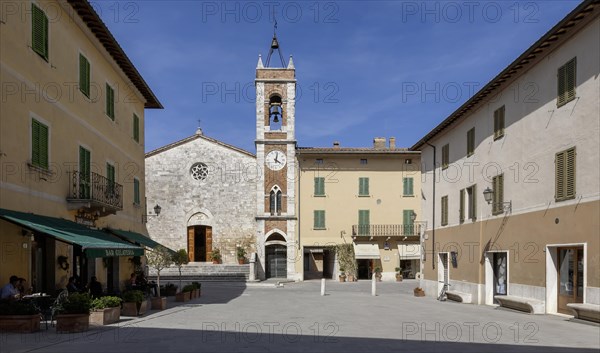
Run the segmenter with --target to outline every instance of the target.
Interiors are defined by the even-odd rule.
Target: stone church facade
[[[223,263],[237,263],[236,247],[240,246],[246,249],[247,253],[255,252],[255,235],[256,229],[255,216],[257,171],[255,156],[249,152],[203,135],[199,128],[195,135],[160,148],[146,154],[146,170],[148,221],[147,226],[150,236],[171,249],[187,249],[190,262],[211,262],[212,249],[220,249]],[[155,205],[160,205],[161,211],[159,215],[153,214],[152,210]]]

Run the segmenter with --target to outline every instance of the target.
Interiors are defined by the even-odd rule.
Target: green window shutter
[[[576,158],[575,148],[571,148],[565,152],[565,198],[574,198],[576,195],[576,161],[575,156]]]
[[[472,197],[471,201],[472,207],[471,207],[469,216],[473,221],[476,220],[477,216],[477,189],[476,185],[473,185],[471,188]]]
[[[441,198],[441,225],[444,226],[448,224],[448,198],[449,197],[445,196]]]
[[[82,93],[89,97],[90,93],[90,65],[88,60],[81,54],[79,56],[79,87]]]
[[[576,57],[565,64],[558,69],[557,78],[557,106],[559,107],[567,103],[575,98],[576,94]]]
[[[359,196],[368,196],[369,194],[369,178],[366,178],[362,177],[360,178],[359,179]]]
[[[558,201],[563,200],[565,196],[564,174],[565,164],[565,156],[564,152],[558,152],[555,157],[555,200]]]
[[[79,195],[81,199],[89,199],[91,196],[91,155],[90,151],[80,146],[79,149]]]
[[[493,207],[492,205],[493,214],[498,214],[503,213],[503,174],[493,177]]]
[[[114,112],[114,90],[107,83],[106,86],[106,113],[113,121],[115,117]]]
[[[32,120],[32,152],[31,161],[32,165],[34,165],[39,166],[40,154],[39,145],[40,145],[39,141],[40,139],[39,132],[40,128],[40,124],[37,120]]]
[[[465,189],[461,189],[459,195],[459,217],[460,223],[463,223],[465,219]]]
[[[414,229],[412,217],[411,217],[414,211],[414,210],[410,209],[408,210],[403,210],[403,235],[413,235],[415,234]]]
[[[49,165],[48,164],[48,128],[46,125],[40,124],[39,125],[39,166],[47,169]]]
[[[115,170],[114,166],[108,163],[107,162],[106,168],[107,166],[106,178],[112,183],[114,183],[115,179]]]
[[[314,224],[313,228],[316,229],[325,229],[325,211],[323,210],[315,210],[314,213]]]
[[[501,138],[504,134],[505,109],[505,106],[503,106],[494,111],[494,139],[496,139]]]
[[[32,47],[34,51],[42,57],[47,60],[48,58],[48,19],[44,12],[40,8],[33,4],[32,5]]]
[[[314,195],[317,196],[324,196],[325,194],[325,182],[324,184],[325,178],[323,177],[315,177],[314,180]]]
[[[403,178],[403,195],[406,196],[412,196],[414,195],[413,184],[413,178],[412,178],[407,177]]]
[[[139,135],[140,129],[139,122],[139,118],[135,113],[133,116],[133,139],[137,142],[139,142]]]
[[[369,232],[370,218],[370,211],[368,210],[359,210],[358,234],[361,235],[367,235],[371,232]]]
[[[139,205],[140,203],[140,188],[139,181],[138,179],[134,179],[134,204]]]

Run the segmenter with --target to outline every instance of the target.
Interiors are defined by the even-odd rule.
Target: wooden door
[[[572,311],[567,306],[568,303],[583,303],[583,248],[571,247],[567,248],[558,248],[558,281],[557,285],[558,289],[558,312],[571,315]]]
[[[206,257],[207,261],[211,259],[212,257],[212,229],[211,227],[207,227],[205,228],[206,234],[205,238],[206,240]]]
[[[188,255],[190,263],[195,261],[195,255],[194,257],[195,249],[195,229],[192,225],[192,227],[188,227]]]

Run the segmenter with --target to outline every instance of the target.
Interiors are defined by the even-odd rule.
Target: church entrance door
[[[188,229],[188,256],[190,262],[205,262],[211,260],[212,246],[212,227],[206,226],[190,226]]]

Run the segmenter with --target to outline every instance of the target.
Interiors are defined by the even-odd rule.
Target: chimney
[[[379,150],[385,149],[386,147],[386,138],[384,137],[375,137],[373,141],[373,148]]]
[[[338,149],[340,148],[340,142],[338,141],[334,141],[333,144],[333,148]]]
[[[396,149],[396,141],[395,137],[390,137],[389,140],[389,149],[391,150]]]

